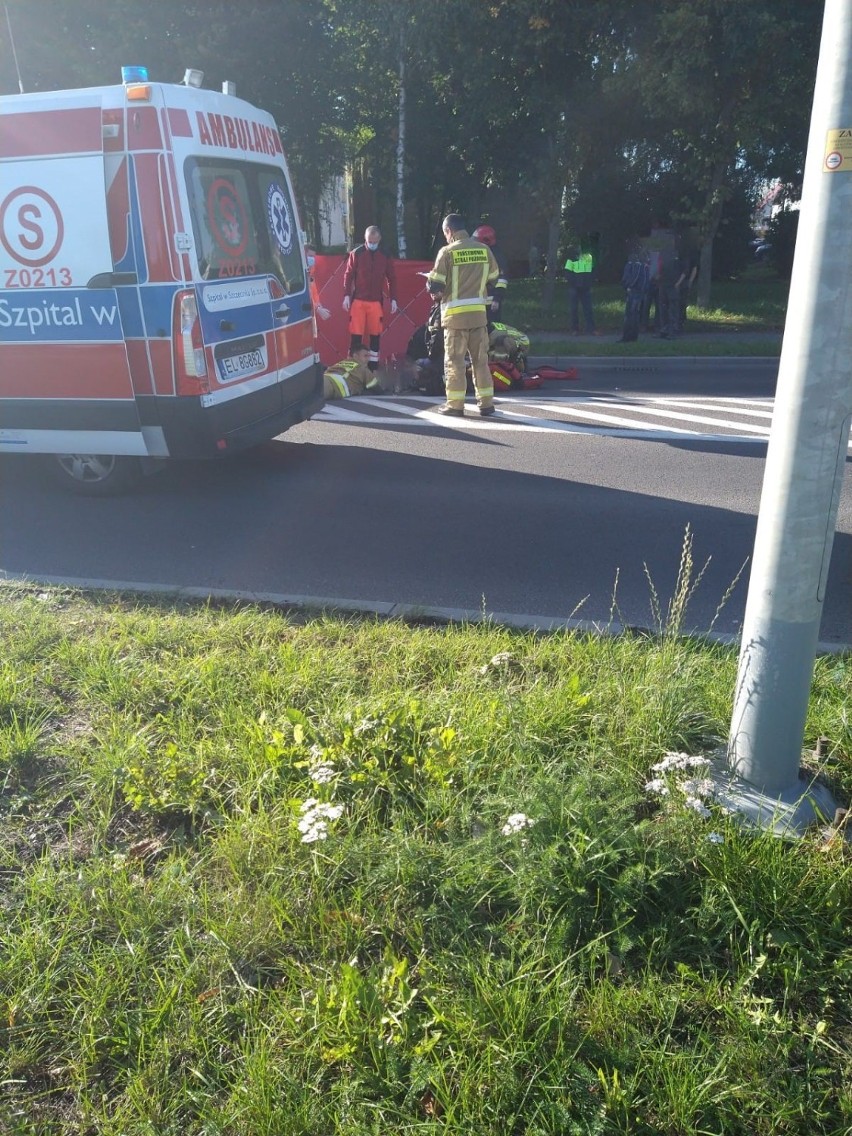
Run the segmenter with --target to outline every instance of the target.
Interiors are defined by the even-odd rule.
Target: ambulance
[[[3,96],[0,100],[0,454],[48,454],[66,485],[90,495],[118,492],[162,459],[222,457],[273,437],[322,409],[322,380],[302,234],[279,133],[270,115],[237,98],[229,82],[220,92],[200,88],[201,73],[189,70],[182,84],[151,83],[144,68],[122,68],[122,84],[99,88]]]

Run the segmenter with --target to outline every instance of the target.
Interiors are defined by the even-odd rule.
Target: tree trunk
[[[405,32],[401,29],[399,47],[398,133],[396,155],[396,221],[398,258],[407,259],[407,249],[405,233],[405,202],[404,187],[406,108],[405,69]]]
[[[542,311],[549,313],[553,305],[556,279],[558,268],[557,258],[562,215],[562,192],[560,191],[558,207],[553,210],[548,225],[548,239],[546,259],[546,273],[542,296]]]
[[[697,281],[697,308],[702,309],[708,309],[710,305],[712,273],[713,237],[705,238],[701,248],[699,270]]]
[[[706,309],[710,307],[711,297],[713,243],[720,224],[724,203],[721,192],[728,166],[727,160],[719,159],[714,166],[706,202],[707,220],[703,230],[703,239],[698,279],[697,303],[698,309]]]

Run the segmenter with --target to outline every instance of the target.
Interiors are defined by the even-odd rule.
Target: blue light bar
[[[148,82],[148,69],[144,66],[124,66],[121,68],[122,84]]]

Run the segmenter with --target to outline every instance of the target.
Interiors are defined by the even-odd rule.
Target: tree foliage
[[[7,0],[24,82],[28,90],[116,82],[121,63],[146,63],[154,78],[179,81],[186,66],[202,67],[211,86],[233,78],[242,96],[272,112],[281,129],[308,228],[317,235],[322,188],[348,165],[356,180],[356,226],[376,220],[389,236],[402,223],[410,255],[430,256],[440,215],[453,208],[475,221],[501,193],[516,203],[515,216],[554,259],[559,240],[598,230],[603,254],[615,269],[628,236],[647,231],[654,220],[694,226],[704,246],[702,298],[707,300],[714,241],[742,212],[742,195],[765,179],[800,182],[823,5],[799,0],[661,0],[644,6],[625,0],[408,0],[201,0],[133,2],[129,0]],[[0,21],[1,90],[17,90],[4,21]]]

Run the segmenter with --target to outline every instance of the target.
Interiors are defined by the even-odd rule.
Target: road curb
[[[324,612],[373,616],[413,623],[433,623],[442,625],[487,623],[519,630],[543,633],[566,631],[614,637],[628,633],[656,634],[657,628],[636,624],[627,625],[614,621],[606,623],[555,616],[421,605],[280,593],[262,592],[234,589],[213,589],[141,582],[54,576],[36,576],[0,572],[0,589],[4,583],[67,587],[79,590],[169,597],[179,600],[249,603],[302,612]],[[680,637],[728,646],[738,646],[740,635],[692,632]],[[817,655],[833,655],[844,653],[852,649],[852,644],[819,642],[817,646]]]

